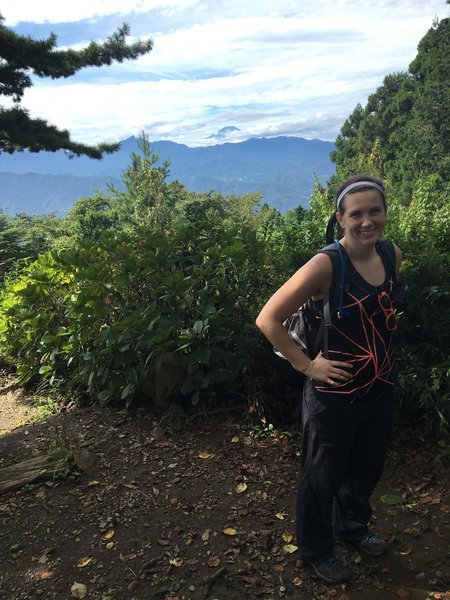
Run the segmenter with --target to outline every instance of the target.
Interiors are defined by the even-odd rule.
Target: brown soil
[[[133,414],[108,408],[72,409],[41,422],[25,423],[35,416],[22,392],[16,391],[0,399],[0,469],[55,450],[72,460],[72,467],[0,495],[0,598],[15,600],[85,598],[89,600],[228,600],[298,598],[309,600],[400,600],[450,599],[450,500],[447,486],[449,473],[422,448],[402,448],[391,452],[384,476],[373,496],[376,531],[390,541],[389,553],[378,559],[368,559],[348,547],[338,547],[337,552],[353,572],[352,582],[338,587],[320,582],[293,551],[295,493],[299,461],[299,440],[286,435],[268,435],[258,438],[245,415],[240,418],[219,415],[188,420],[182,429],[174,432],[175,418],[159,425],[161,416],[141,409]],[[387,504],[393,494],[405,496],[407,504]]]

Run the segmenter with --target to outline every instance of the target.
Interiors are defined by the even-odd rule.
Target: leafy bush
[[[207,393],[231,393],[241,385],[240,378],[246,364],[248,351],[254,340],[255,297],[262,284],[259,246],[251,229],[223,228],[221,223],[205,219],[204,223],[186,223],[175,230],[162,232],[144,228],[120,237],[105,234],[98,242],[80,241],[77,247],[43,255],[7,286],[2,295],[0,309],[0,338],[2,353],[18,357],[20,374],[24,382],[36,376],[50,378],[70,378],[71,383],[104,403],[122,398],[128,402],[137,396],[152,396],[155,360],[164,351],[174,352],[187,373],[180,391],[196,402]]]
[[[450,284],[448,276],[450,263],[448,241],[450,234],[450,197],[448,184],[439,177],[433,175],[416,181],[411,202],[407,208],[393,201],[390,207],[389,232],[403,250],[402,276],[406,283],[408,291],[404,298],[398,344],[399,388],[403,419],[411,424],[420,421],[422,430],[435,434],[444,433],[450,434],[450,359],[449,355],[450,341]]]

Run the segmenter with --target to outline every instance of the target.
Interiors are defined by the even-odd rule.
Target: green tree
[[[157,166],[159,157],[151,148],[148,138],[145,133],[141,133],[138,144],[140,154],[132,152],[131,157],[131,165],[122,172],[121,179],[125,187],[125,191],[119,191],[113,185],[109,188],[112,193],[111,206],[118,216],[120,223],[125,227],[133,229],[140,226],[154,226],[159,229],[163,229],[168,226],[172,218],[171,210],[180,197],[184,197],[188,193],[179,182],[167,183],[170,162],[165,160],[161,166]]]
[[[127,44],[126,37],[129,33],[129,28],[126,23],[101,44],[93,42],[81,50],[60,50],[56,48],[57,38],[53,33],[45,40],[35,40],[30,37],[20,36],[3,25],[4,18],[0,13],[0,95],[12,98],[14,107],[6,109],[0,105],[0,151],[11,153],[26,149],[32,152],[65,150],[72,155],[85,155],[99,160],[104,152],[111,153],[118,149],[118,144],[100,144],[92,146],[72,141],[68,130],[61,130],[44,120],[32,118],[27,110],[20,105],[26,88],[32,86],[31,74],[41,77],[49,77],[53,79],[70,77],[82,69],[93,66],[98,67],[129,59],[134,59],[151,51],[153,44],[151,40]]]
[[[17,257],[20,251],[20,236],[18,231],[12,227],[11,223],[12,219],[9,215],[5,214],[0,208],[0,276],[4,273],[10,265],[13,259]]]
[[[358,105],[344,124],[336,140],[336,149],[331,155],[332,160],[336,163],[339,179],[358,171],[364,170],[384,178],[407,206],[417,178],[437,174],[447,181],[450,169],[450,91],[448,83],[450,76],[450,18],[435,22],[419,44],[417,55],[406,73],[396,73],[386,76],[382,86],[369,96],[367,104],[364,108]]]
[[[429,30],[418,46],[418,54],[409,69],[417,86],[417,92],[412,111],[412,119],[408,122],[405,133],[405,143],[411,157],[411,168],[424,175],[435,173],[448,179],[450,168],[450,52],[450,19],[445,19]]]
[[[12,217],[0,211],[0,262],[4,263],[4,270],[8,270],[20,259],[34,260],[41,254],[51,249],[57,239],[65,234],[64,221],[52,213],[45,215],[28,215],[22,212]]]
[[[117,228],[119,220],[117,213],[112,209],[110,196],[104,196],[98,194],[92,197],[83,197],[76,201],[72,209],[69,211],[66,224],[69,231],[74,240],[89,240],[97,242],[104,231]]]

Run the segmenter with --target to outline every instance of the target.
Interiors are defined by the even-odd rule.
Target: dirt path
[[[447,487],[449,474],[423,450],[405,449],[391,454],[383,479],[373,496],[377,531],[391,541],[389,553],[380,559],[369,559],[341,546],[337,552],[351,568],[354,577],[348,585],[332,586],[321,583],[296,556],[294,533],[295,492],[299,461],[297,440],[281,434],[255,438],[255,430],[237,420],[189,421],[175,434],[166,423],[159,427],[155,416],[143,410],[134,415],[109,409],[72,410],[35,424],[23,425],[31,416],[26,399],[17,392],[15,397],[0,398],[0,469],[39,454],[58,453],[73,460],[71,469],[49,478],[0,495],[0,598],[13,600],[85,598],[89,600],[223,600],[298,598],[309,600],[450,600],[450,500]],[[406,502],[399,505],[397,496],[404,496]]]

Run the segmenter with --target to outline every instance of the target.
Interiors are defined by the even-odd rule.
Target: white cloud
[[[137,60],[101,69],[90,69],[64,81],[40,81],[24,95],[24,104],[31,112],[71,131],[74,138],[88,142],[121,139],[146,129],[152,139],[164,138],[192,145],[211,143],[210,136],[224,126],[235,125],[242,131],[232,133],[234,140],[260,135],[299,135],[334,140],[345,119],[359,102],[364,103],[388,73],[406,69],[416,53],[417,44],[431,25],[435,13],[445,16],[449,12],[441,0],[288,0],[278,4],[268,0],[152,0],[80,0],[76,3],[45,0],[29,6],[24,12],[22,2],[3,0],[1,11],[9,21],[26,19],[37,23],[96,19],[103,15],[119,15],[122,23],[133,11],[140,15],[132,30],[138,27],[138,37],[149,36],[155,41],[153,51]],[[78,32],[78,43],[85,43],[85,27],[72,25],[72,37]],[[113,33],[98,27],[98,39]]]
[[[200,0],[79,0],[71,2],[59,0],[39,0],[39,2],[22,2],[15,0],[2,0],[1,11],[5,18],[8,26],[24,21],[39,23],[52,23],[73,22],[113,15],[124,15],[132,13],[144,13],[154,10],[161,10],[166,11],[190,8],[197,4]]]

